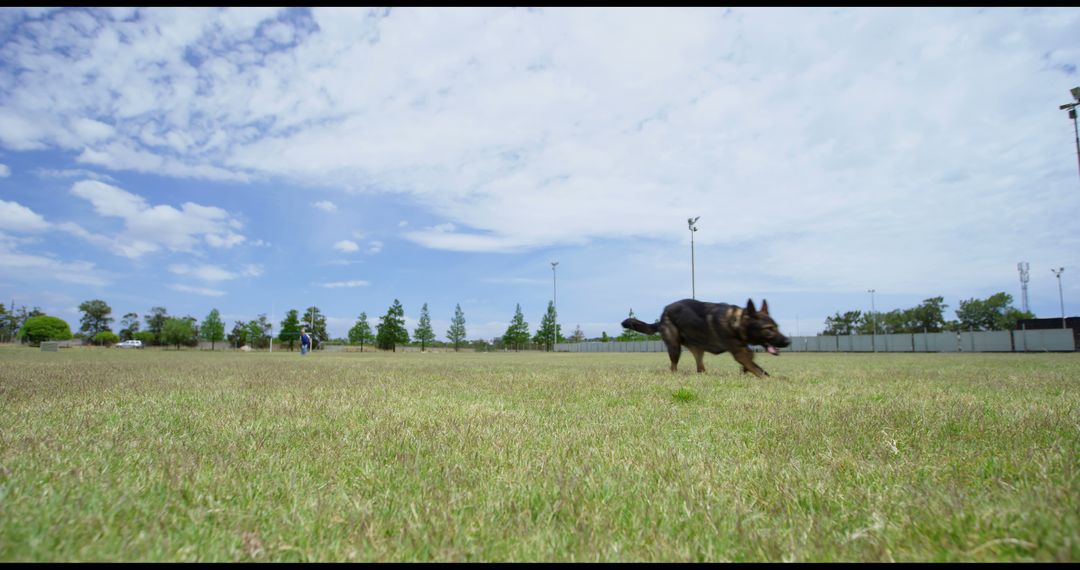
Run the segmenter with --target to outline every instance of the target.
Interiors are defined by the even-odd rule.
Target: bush
[[[68,323],[62,319],[46,315],[28,318],[18,332],[18,338],[35,346],[44,341],[59,340],[70,340],[72,336]]]
[[[94,344],[99,345],[110,346],[120,341],[119,336],[110,331],[101,331],[94,336],[93,339]]]

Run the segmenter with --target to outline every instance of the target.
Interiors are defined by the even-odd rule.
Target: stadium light
[[[1077,112],[1076,108],[1080,103],[1080,87],[1075,87],[1069,90],[1075,101],[1071,103],[1064,104],[1059,106],[1059,110],[1069,110],[1068,116],[1074,121],[1074,137],[1076,142],[1078,166],[1080,169],[1080,131],[1077,126]]]
[[[1061,279],[1061,275],[1064,271],[1064,267],[1057,269],[1050,269],[1054,273],[1058,280],[1059,290],[1059,300],[1061,308],[1062,328],[1065,329],[1066,327],[1066,321],[1063,302],[1063,297]]]
[[[700,218],[700,216],[693,218],[688,218],[688,226],[691,233],[692,268],[692,299],[696,299],[695,272],[694,265],[694,242],[693,235],[697,230],[696,223]]]

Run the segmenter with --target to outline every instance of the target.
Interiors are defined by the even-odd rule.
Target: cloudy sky
[[[1080,9],[813,8],[673,9],[30,9],[0,8],[0,301],[42,308],[77,327],[81,301],[104,298],[117,317],[161,304],[172,314],[202,317],[216,307],[230,322],[316,304],[329,317],[331,335],[344,336],[362,310],[373,325],[397,297],[412,328],[425,302],[441,339],[459,302],[470,339],[502,335],[519,302],[533,331],[555,292],[563,329],[617,335],[631,307],[642,320],[654,321],[665,304],[685,297],[728,302],[765,299],[788,333],[816,333],[835,311],[870,308],[890,310],[944,295],[950,319],[960,300],[1006,291],[1021,305],[1017,262],[1030,262],[1030,307],[1041,317],[1059,316],[1058,287],[1050,268],[1062,267],[1066,313],[1080,313],[1080,186],[1073,126],[1061,106],[1080,83]],[[690,216],[700,217],[694,239],[695,278],[691,283]]]

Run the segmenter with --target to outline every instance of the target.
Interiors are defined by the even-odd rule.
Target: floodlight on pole
[[[873,327],[872,331],[872,350],[876,353],[876,309],[874,299],[874,293],[877,291],[874,289],[870,289],[867,291],[871,294],[871,298],[872,308],[871,315]]]
[[[700,218],[700,216],[693,218],[688,218],[688,226],[691,233],[692,270],[692,299],[696,299],[695,269],[694,254],[694,240],[693,235],[697,230],[696,223]]]
[[[1067,328],[1063,301],[1063,297],[1061,279],[1061,275],[1064,271],[1064,267],[1057,269],[1050,269],[1055,275],[1058,280],[1059,290],[1059,300],[1061,309],[1062,327],[1063,329]]]
[[[1074,121],[1074,136],[1077,152],[1078,168],[1080,168],[1080,130],[1077,125],[1077,112],[1076,108],[1080,103],[1080,87],[1075,87],[1070,90],[1070,94],[1074,97],[1074,102],[1065,104],[1059,106],[1059,110],[1069,110],[1068,117]]]
[[[555,312],[554,335],[552,343],[552,351],[554,351],[554,347],[557,342],[558,338],[557,306],[557,295],[556,272],[556,268],[559,262],[555,261],[551,263],[550,261],[553,273],[553,309]]]

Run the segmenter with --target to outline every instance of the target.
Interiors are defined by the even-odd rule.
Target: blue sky
[[[175,315],[203,316],[217,307],[229,322],[316,304],[327,315],[331,335],[344,336],[362,310],[373,324],[399,298],[411,331],[425,302],[441,339],[459,302],[470,339],[502,335],[519,302],[533,331],[553,294],[551,262],[556,260],[559,319],[566,332],[580,325],[587,337],[618,333],[630,308],[643,320],[655,320],[665,304],[691,295],[689,216],[700,216],[694,246],[697,299],[724,302],[766,299],[786,333],[813,334],[835,311],[870,308],[870,288],[878,310],[911,307],[928,297],[944,295],[950,319],[960,300],[1006,291],[1020,304],[1017,261],[1030,262],[1030,307],[1041,317],[1059,316],[1057,281],[1049,269],[1062,266],[1066,313],[1080,310],[1080,183],[1072,123],[1058,107],[1080,83],[1080,11],[1073,9],[818,8],[584,9],[34,9],[0,8],[0,301],[42,308],[77,327],[82,300],[105,299],[116,317],[162,305]]]

